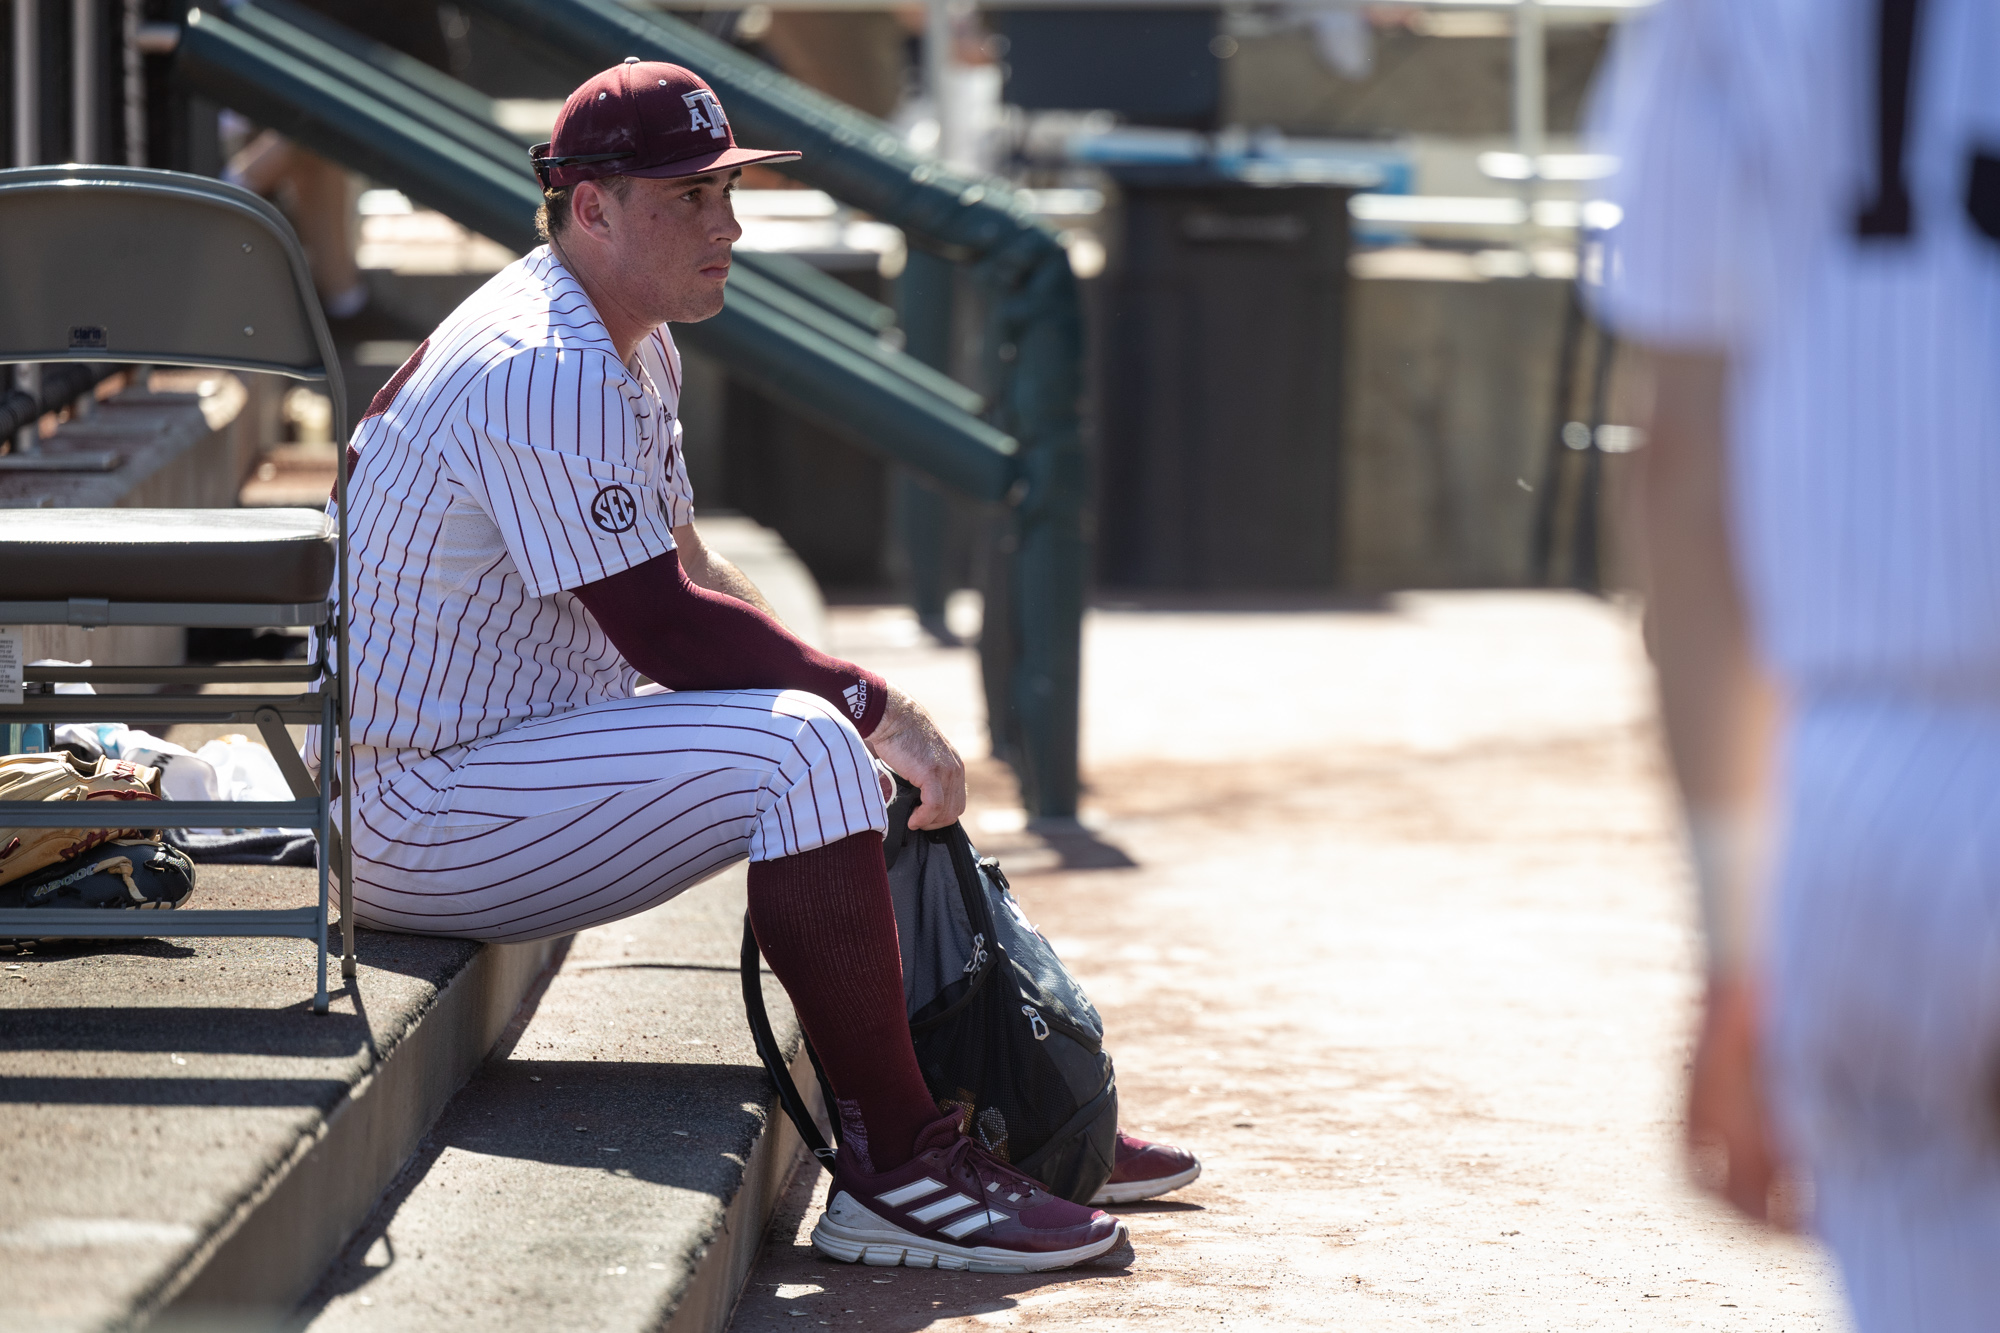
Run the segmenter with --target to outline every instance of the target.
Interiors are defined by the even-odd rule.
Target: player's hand
[[[1787,1206],[1787,1192],[1781,1188],[1782,1167],[1774,1147],[1762,1093],[1759,1031],[1762,1013],[1754,981],[1740,978],[1717,978],[1710,983],[1689,1084],[1687,1143],[1693,1175],[1704,1190],[1721,1198],[1749,1219],[1791,1229],[1798,1223]]]
[[[923,708],[891,684],[882,719],[865,742],[873,753],[892,769],[920,788],[922,798],[907,823],[912,830],[943,828],[958,820],[966,805],[966,782],[963,760]]]

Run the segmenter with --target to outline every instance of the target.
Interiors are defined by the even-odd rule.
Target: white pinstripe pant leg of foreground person
[[[1816,1227],[1837,1257],[1860,1329],[1914,1329],[1977,1333],[2000,1324],[2000,700],[1963,703],[1867,697],[1808,701],[1799,710],[1788,754],[1788,850],[1779,882],[1771,997],[1769,1070],[1781,1140],[1809,1173],[1817,1193]]]
[[[532,940],[575,931],[655,907],[745,856],[757,862],[811,850],[885,826],[883,798],[874,762],[853,726],[823,699],[800,691],[753,690],[650,694],[561,713],[380,775],[360,805],[355,827],[357,917],[370,927],[497,941]]]

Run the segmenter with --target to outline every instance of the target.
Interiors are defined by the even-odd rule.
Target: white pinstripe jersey
[[[492,735],[532,718],[630,696],[636,675],[571,590],[673,550],[672,528],[692,519],[692,497],[680,447],[678,354],[663,328],[643,342],[631,367],[623,365],[585,293],[545,246],[498,273],[436,329],[415,362],[392,379],[386,409],[363,420],[355,432],[349,492],[353,590],[354,744],[431,752]]]
[[[1897,0],[1667,0],[1623,35],[1600,109],[1622,167],[1613,192],[1625,214],[1614,234],[1604,302],[1620,332],[1654,344],[1727,350],[1733,368],[1729,417],[1736,552],[1764,650],[1783,676],[1802,688],[1987,695],[2000,691],[2000,163],[1980,156],[2000,149],[2000,7],[1987,0],[1925,0],[1916,8],[1901,172],[1910,206],[1906,235],[1859,220],[1884,193],[1883,135],[1880,65]]]

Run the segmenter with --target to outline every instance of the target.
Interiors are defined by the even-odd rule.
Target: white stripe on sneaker
[[[876,1196],[879,1201],[894,1207],[900,1207],[932,1194],[947,1187],[941,1182],[930,1178],[917,1180],[889,1192]]]
[[[913,1210],[909,1215],[916,1221],[929,1225],[944,1217],[963,1209],[977,1206],[975,1200],[959,1193],[953,1193],[950,1197],[933,1202],[918,1210]]]
[[[938,1229],[955,1240],[961,1240],[968,1235],[989,1225],[1006,1220],[1006,1215],[992,1209],[983,1209],[976,1213],[970,1214]]]
[[[1039,1251],[992,1240],[983,1245],[956,1241],[934,1232],[919,1233],[871,1212],[846,1190],[835,1188],[812,1234],[812,1247],[821,1255],[841,1262],[1006,1273],[1038,1272],[1066,1268],[1104,1254],[1129,1241],[1125,1224],[1116,1222],[1108,1233],[1084,1244],[1063,1250]],[[981,1207],[952,1225],[966,1227],[969,1241],[976,1242],[978,1226],[993,1221],[990,1211]]]

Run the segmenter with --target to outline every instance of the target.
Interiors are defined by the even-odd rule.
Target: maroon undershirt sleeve
[[[888,694],[882,677],[813,649],[768,615],[748,603],[695,585],[683,570],[677,552],[671,551],[643,563],[573,590],[628,662],[641,673],[671,690],[785,688],[811,692],[842,710],[863,737],[870,735],[881,719]]]

